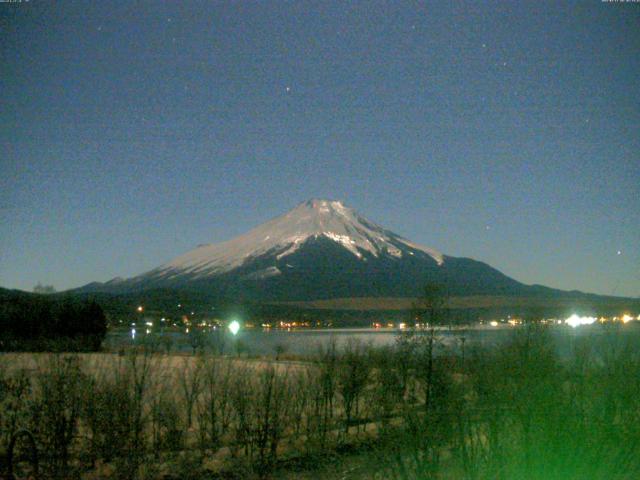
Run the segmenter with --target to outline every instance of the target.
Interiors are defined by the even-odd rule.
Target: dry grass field
[[[485,480],[494,479],[636,479],[640,473],[640,350],[615,338],[614,330],[606,349],[595,350],[590,336],[575,342],[571,358],[558,358],[545,326],[534,325],[513,329],[511,340],[490,350],[475,350],[462,357],[455,351],[434,356],[434,348],[439,340],[435,329],[428,335],[404,334],[393,347],[376,349],[352,341],[339,350],[332,344],[305,363],[208,355],[171,355],[139,350],[116,354],[0,354],[0,451],[3,471],[7,473],[9,444],[18,436],[11,468],[28,477],[37,465],[39,478],[116,479],[294,478],[353,479],[375,478],[396,480],[443,479]],[[34,440],[38,455],[37,463],[32,460],[30,438]]]

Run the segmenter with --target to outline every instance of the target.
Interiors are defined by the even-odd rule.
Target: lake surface
[[[340,349],[348,342],[358,342],[376,347],[394,345],[400,332],[396,329],[345,328],[343,329],[308,329],[288,330],[272,329],[268,330],[256,329],[240,330],[235,337],[227,331],[208,332],[203,334],[208,344],[222,347],[224,353],[231,354],[239,351],[255,355],[272,355],[278,352],[299,355],[314,354],[334,341]],[[610,326],[595,325],[572,328],[564,325],[550,327],[552,341],[560,356],[568,356],[582,339],[590,339],[599,348],[609,348],[614,346],[631,345],[640,351],[640,325],[634,324]],[[490,348],[509,340],[520,327],[477,327],[460,331],[444,329],[436,332],[441,346],[460,349],[464,343],[466,350],[477,346]],[[108,334],[105,343],[111,349],[142,344],[152,339],[155,334],[145,335],[144,329],[139,329],[134,340],[128,331],[113,331]],[[172,351],[192,351],[191,340],[188,335],[177,332],[163,334],[170,339]]]

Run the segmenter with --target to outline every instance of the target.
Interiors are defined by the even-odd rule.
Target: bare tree
[[[350,426],[358,417],[359,411],[360,399],[369,380],[370,366],[366,348],[360,342],[349,340],[346,345],[340,356],[339,365],[337,372],[337,386],[343,402],[344,417],[344,433],[345,437],[348,435]]]
[[[201,359],[196,359],[185,357],[182,362],[182,368],[179,374],[178,381],[185,404],[186,422],[187,428],[191,428],[192,424],[194,406],[199,395],[200,395],[202,386],[202,376],[203,364]]]
[[[202,383],[202,394],[197,403],[198,427],[201,449],[217,449],[220,445],[222,438],[229,430],[232,412],[232,406],[231,389],[233,378],[237,373],[232,362],[213,357],[207,357],[203,362]]]

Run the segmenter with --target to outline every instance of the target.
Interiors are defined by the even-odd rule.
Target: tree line
[[[0,351],[20,350],[41,351],[61,350],[74,351],[87,351],[98,350],[106,334],[107,328],[106,317],[101,307],[96,302],[67,299],[56,299],[38,295],[12,295],[0,299]]]

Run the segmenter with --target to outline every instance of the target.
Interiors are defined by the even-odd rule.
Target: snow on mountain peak
[[[274,253],[278,260],[297,251],[304,242],[310,238],[325,237],[340,244],[358,258],[362,259],[365,251],[376,257],[383,253],[396,257],[402,257],[404,251],[417,250],[427,253],[439,264],[443,264],[443,256],[437,251],[417,245],[402,238],[359,215],[354,209],[345,206],[342,202],[320,199],[312,199],[300,204],[290,211],[259,226],[245,234],[228,241],[216,244],[203,245],[187,253],[156,269],[155,273],[180,274],[187,273],[197,276],[205,276],[229,271],[242,265],[245,261],[269,253]]]

